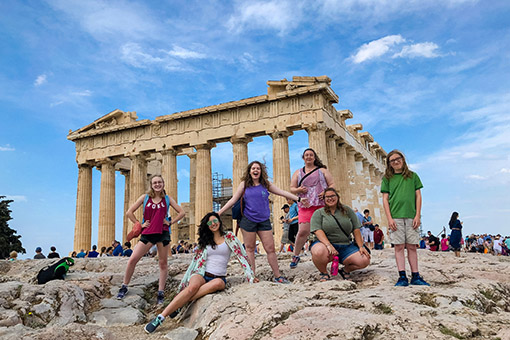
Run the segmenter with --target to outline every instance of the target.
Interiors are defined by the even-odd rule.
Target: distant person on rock
[[[375,228],[374,233],[374,249],[377,250],[381,250],[385,247],[383,245],[384,237],[384,233],[380,228],[378,224],[375,224],[374,227]]]
[[[130,257],[132,255],[133,251],[131,248],[131,242],[128,241],[124,243],[124,247],[123,254],[122,256],[126,257]]]
[[[430,251],[436,251],[440,248],[439,247],[440,242],[438,238],[431,233],[431,231],[428,231],[428,240]]]
[[[50,250],[52,251],[48,254],[47,258],[60,258],[60,255],[56,252],[56,248],[55,246],[51,246]]]
[[[451,233],[450,240],[450,245],[452,248],[454,252],[456,257],[460,257],[461,244],[462,236],[462,222],[458,219],[459,215],[458,212],[453,212],[449,222],[449,226],[452,231]]]
[[[85,258],[86,254],[84,249],[79,250],[81,251],[75,256],[78,258]]]
[[[441,242],[440,240],[441,246],[441,251],[446,252],[444,251],[449,251],[449,247],[448,240],[446,237],[446,234],[442,234],[441,237]]]
[[[298,201],[299,213],[298,224],[299,222],[299,229],[295,239],[294,255],[290,264],[291,269],[297,268],[300,258],[300,253],[310,234],[310,221],[314,212],[324,206],[324,190],[329,187],[334,187],[334,182],[333,177],[329,171],[319,158],[315,151],[311,148],[306,148],[302,155],[304,163],[303,168],[295,171],[291,178],[290,191],[299,196],[301,202]],[[306,202],[302,201],[306,198]]]
[[[231,255],[235,255],[241,264],[244,271],[245,278],[251,283],[257,281],[249,264],[247,255],[242,244],[232,232],[225,232],[219,214],[214,212],[210,212],[203,217],[200,223],[199,229],[198,250],[194,255],[192,261],[185,274],[179,287],[179,292],[165,309],[152,321],[145,326],[146,333],[153,333],[169,314],[172,319],[178,314],[179,309],[187,303],[208,294],[225,289],[226,283],[227,266]]]
[[[260,239],[267,255],[267,260],[272,270],[274,277],[273,281],[277,283],[290,283],[281,273],[279,269],[275,249],[274,240],[270,218],[271,214],[269,206],[269,197],[270,193],[294,200],[308,202],[306,198],[302,199],[291,193],[283,190],[279,188],[269,181],[265,165],[258,161],[252,161],[247,167],[241,182],[233,196],[217,213],[220,215],[233,206],[243,196],[243,215],[239,225],[241,229],[250,265],[255,273],[255,262],[256,240],[257,234]]]
[[[399,277],[395,286],[408,286],[409,282],[406,274],[405,265],[405,249],[407,249],[407,255],[412,275],[410,284],[415,285],[429,285],[419,274],[417,249],[420,239],[421,212],[422,202],[421,189],[423,186],[420,179],[416,173],[409,170],[403,153],[397,150],[394,150],[387,154],[386,163],[386,170],[381,185],[381,192],[383,196],[383,204],[388,221],[388,226],[390,230],[390,238],[395,250],[395,256]]]
[[[96,258],[100,255],[99,254],[97,251],[97,246],[95,245],[93,245],[92,248],[91,252],[90,250],[87,256],[89,258]]]
[[[319,281],[325,281],[330,280],[330,276],[327,270],[327,265],[337,256],[340,264],[344,266],[339,272],[343,279],[350,279],[352,272],[367,267],[370,263],[370,253],[363,245],[363,239],[360,230],[361,225],[354,211],[349,207],[341,203],[339,195],[334,188],[327,188],[324,192],[325,206],[315,211],[311,219],[311,231],[315,236],[313,241],[310,247],[312,256],[312,261],[319,271]],[[352,234],[355,237],[353,242],[351,238]]]
[[[42,254],[42,249],[41,247],[37,247],[35,250],[36,254],[34,255],[34,259],[45,259],[46,257],[46,256]]]
[[[123,256],[123,248],[120,242],[116,240],[112,243],[113,250],[112,255],[115,256]]]
[[[9,261],[15,261],[17,258],[18,254],[17,252],[13,250],[13,251],[10,252],[9,257]]]
[[[137,263],[149,250],[154,245],[156,244],[159,261],[159,267],[160,271],[157,298],[157,303],[161,305],[164,301],[164,291],[168,273],[168,260],[170,237],[170,225],[178,222],[185,214],[183,209],[178,205],[174,199],[166,195],[164,188],[165,184],[161,175],[152,175],[149,181],[150,188],[147,194],[141,195],[128,210],[126,216],[136,225],[132,228],[141,231],[141,237],[128,261],[127,266],[122,285],[117,295],[117,299],[123,299],[128,291],[127,287],[132,277]],[[134,212],[143,205],[143,225],[138,221]],[[171,206],[178,214],[173,220],[169,220],[170,215],[169,210]],[[133,229],[131,237],[136,235]]]

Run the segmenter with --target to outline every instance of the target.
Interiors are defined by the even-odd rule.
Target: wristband
[[[298,202],[302,201],[301,200],[301,197],[298,197],[297,203]]]

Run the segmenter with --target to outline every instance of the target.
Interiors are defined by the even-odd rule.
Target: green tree
[[[10,228],[7,222],[12,219],[10,215],[11,211],[9,208],[9,204],[13,202],[13,200],[4,200],[5,196],[0,196],[0,259],[4,259],[8,258],[11,251],[16,251],[19,253],[26,253],[26,250],[22,246],[22,244],[20,240],[21,236],[19,235],[15,235],[17,231]]]

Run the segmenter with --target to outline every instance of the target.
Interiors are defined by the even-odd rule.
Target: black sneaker
[[[170,314],[169,316],[170,318],[174,318],[179,314],[180,310],[180,308]]]
[[[152,333],[162,324],[163,320],[160,319],[158,315],[154,320],[147,324],[144,329],[147,333]]]
[[[164,302],[164,292],[162,291],[158,291],[157,298],[157,304],[163,304]]]
[[[124,298],[128,291],[127,287],[126,286],[122,286],[119,290],[119,291],[117,295],[117,299],[120,300]]]

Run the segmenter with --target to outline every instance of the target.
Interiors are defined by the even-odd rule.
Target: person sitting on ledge
[[[226,285],[226,275],[228,262],[232,253],[236,255],[242,266],[247,280],[251,283],[256,281],[254,274],[248,262],[247,254],[242,244],[232,232],[225,232],[219,214],[215,212],[210,212],[203,217],[200,224],[198,232],[199,236],[198,243],[199,247],[180,284],[179,289],[180,291],[163,311],[153,320],[145,326],[146,333],[153,333],[160,326],[167,316],[173,318],[177,315],[180,308],[189,302],[211,293],[225,289]]]

